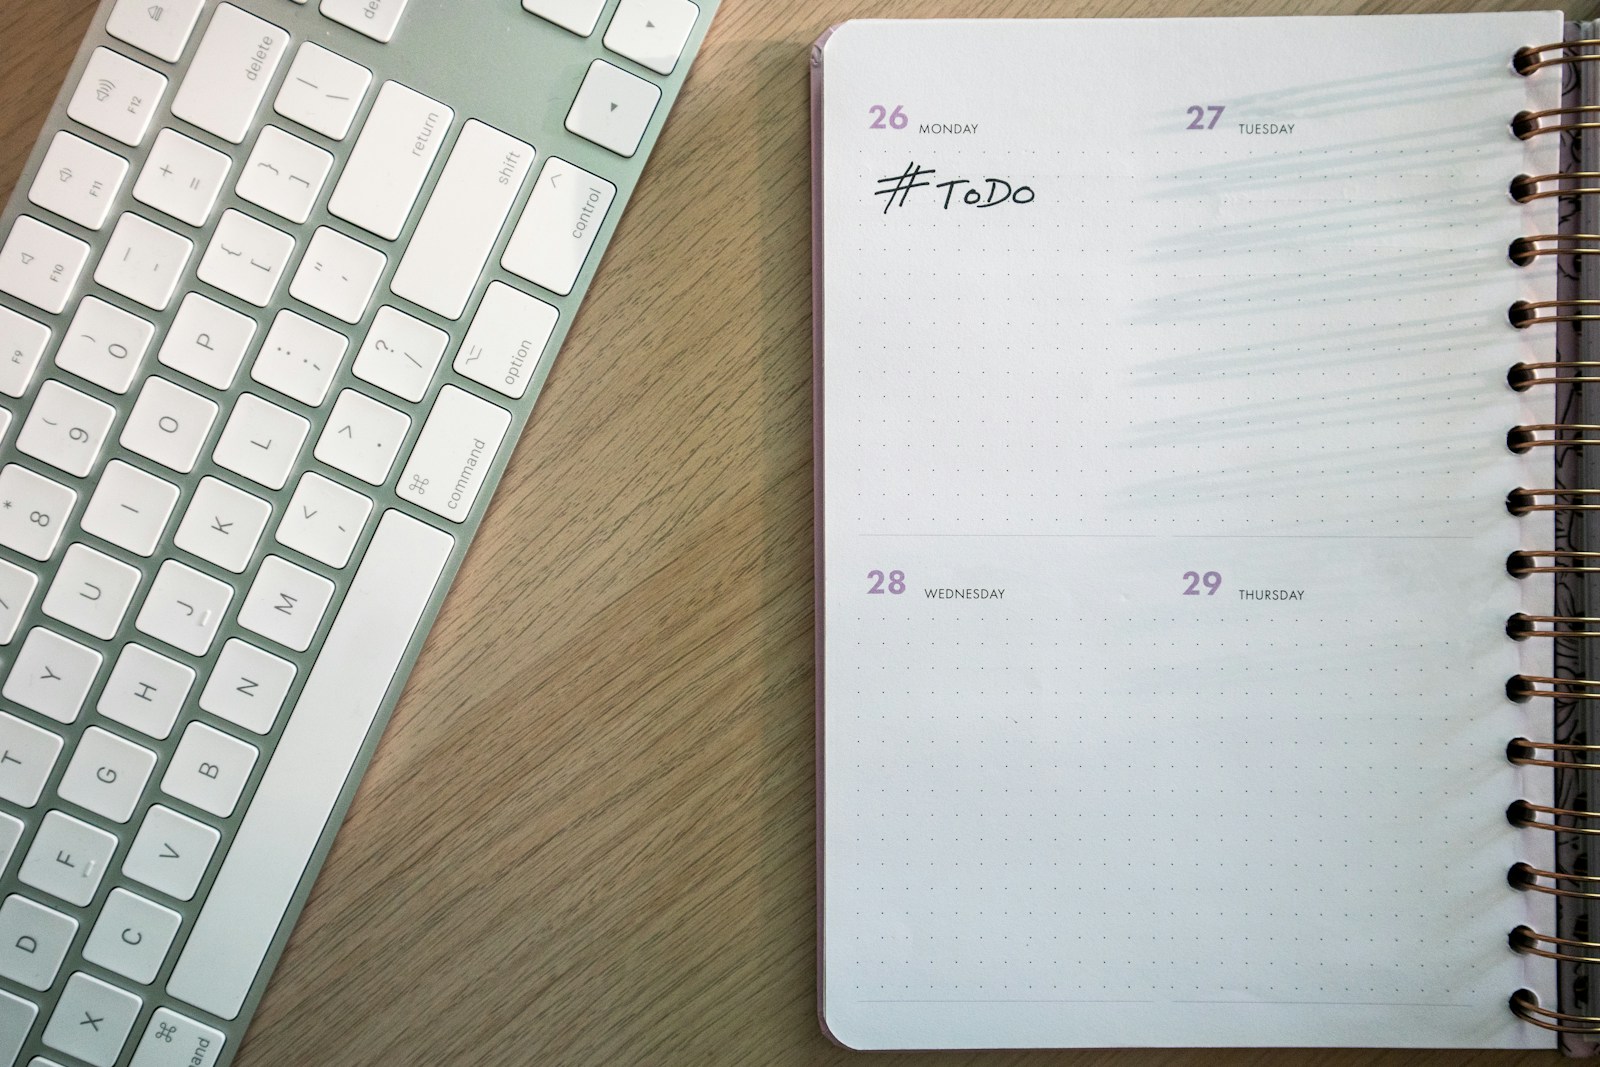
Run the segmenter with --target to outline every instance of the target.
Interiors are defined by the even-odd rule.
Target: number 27
[[[1208,130],[1214,128],[1225,108],[1225,105],[1192,105],[1186,108],[1185,113],[1192,116],[1192,120],[1185,129],[1190,130]],[[1211,115],[1209,123],[1204,122],[1205,113],[1209,111]]]

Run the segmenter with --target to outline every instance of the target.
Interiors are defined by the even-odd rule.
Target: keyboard
[[[710,22],[714,0],[110,0],[102,4],[0,223],[0,1067],[214,1067],[230,1060]]]

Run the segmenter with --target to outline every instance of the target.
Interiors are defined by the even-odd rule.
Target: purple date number
[[[880,570],[872,570],[867,574],[868,580],[872,583],[868,591],[869,595],[881,595],[886,593],[892,595],[899,595],[904,593],[906,588],[904,571],[893,570],[886,573]]]
[[[869,127],[871,129],[882,129],[891,128],[897,130],[903,129],[907,127],[909,120],[905,114],[901,105],[895,105],[892,111],[883,105],[876,104],[869,107],[869,112],[875,116]]]
[[[1224,110],[1226,105],[1191,105],[1185,109],[1185,114],[1193,116],[1185,130],[1207,130],[1214,129]],[[1204,122],[1207,111],[1211,113],[1209,122]]]
[[[1188,584],[1181,595],[1190,596],[1199,596],[1202,583],[1207,591],[1207,595],[1215,595],[1220,588],[1222,580],[1220,573],[1213,571],[1208,571],[1203,574],[1195,571],[1184,572],[1182,577]]]

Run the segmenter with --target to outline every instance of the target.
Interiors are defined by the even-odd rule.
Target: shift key
[[[507,410],[450,385],[442,388],[405,468],[397,489],[399,495],[457,524],[467,519],[503,441],[512,417]]]
[[[452,109],[393,81],[383,86],[329,202],[329,212],[380,237],[393,241],[400,236],[454,118]]]

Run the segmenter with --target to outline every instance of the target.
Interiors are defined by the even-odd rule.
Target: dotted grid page
[[[1507,763],[1510,737],[1549,737],[1549,703],[1507,700],[1510,675],[1549,674],[1547,642],[1508,640],[1508,615],[1549,613],[1550,584],[1507,575],[1509,552],[1549,545],[1548,522],[1509,516],[1507,491],[1550,484],[1550,448],[1512,455],[1508,428],[1552,421],[1550,389],[1512,392],[1507,367],[1551,357],[1551,329],[1513,330],[1507,306],[1555,294],[1550,258],[1520,269],[1507,260],[1513,238],[1556,229],[1554,201],[1511,202],[1511,177],[1557,170],[1555,137],[1512,138],[1513,114],[1558,105],[1560,73],[1521,78],[1508,65],[1516,48],[1561,39],[1559,13],[1124,21],[845,23],[822,46],[823,1018],[835,1039],[855,1047],[1123,1046],[1550,1046],[1552,1035],[1513,1019],[1506,998],[1526,986],[1553,1007],[1553,963],[1512,953],[1505,937],[1521,922],[1549,930],[1548,897],[1509,888],[1509,866],[1550,863],[1549,836],[1507,824],[1509,802],[1548,797],[1549,773]]]

